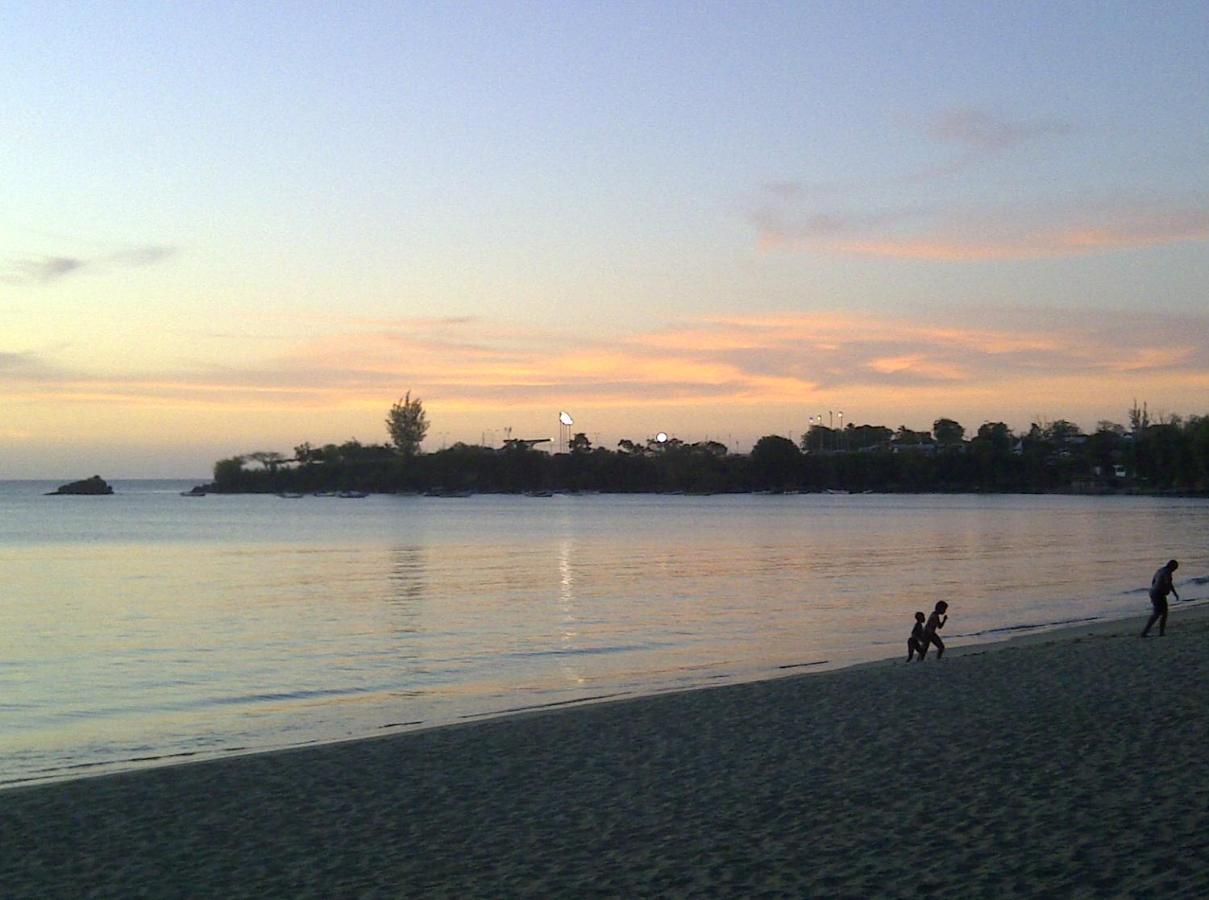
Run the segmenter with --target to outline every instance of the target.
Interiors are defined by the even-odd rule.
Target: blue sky
[[[345,439],[382,440],[382,414],[407,389],[425,398],[436,441],[477,440],[487,431],[552,432],[557,409],[574,404],[587,431],[606,443],[663,429],[692,437],[728,435],[738,448],[764,433],[800,432],[819,409],[848,408],[850,421],[926,427],[940,415],[1026,427],[1031,418],[1119,419],[1135,397],[1172,412],[1195,413],[1209,383],[1204,304],[1209,275],[1209,8],[1204,3],[428,4],[29,4],[0,8],[0,87],[10,100],[0,221],[0,478],[102,469],[115,474],[203,474],[218,455]]]

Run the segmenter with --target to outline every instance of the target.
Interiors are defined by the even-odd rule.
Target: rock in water
[[[106,495],[113,494],[113,488],[97,474],[90,478],[62,485],[46,495]]]

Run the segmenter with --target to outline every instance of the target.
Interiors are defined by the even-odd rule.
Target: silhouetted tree
[[[729,449],[726,445],[717,441],[707,440],[708,441],[698,442],[693,444],[692,449],[697,452],[703,453],[708,456],[715,457],[724,457],[728,455]]]
[[[391,440],[398,452],[406,458],[411,458],[419,452],[420,445],[427,433],[429,424],[419,397],[412,399],[409,391],[393,405],[385,421]]]
[[[776,489],[783,489],[791,483],[796,483],[798,473],[797,469],[801,454],[792,440],[779,435],[762,436],[755,444],[751,453],[751,462],[753,474],[764,486]]]
[[[930,443],[932,436],[930,432],[915,431],[906,427],[905,425],[901,425],[895,433],[893,439],[895,443],[906,446],[913,446]]]
[[[965,432],[965,428],[955,421],[948,418],[940,418],[934,421],[932,428],[932,433],[937,444],[947,447],[959,445],[963,443]]]
[[[850,423],[845,429],[844,447],[849,450],[864,450],[887,446],[895,434],[892,430],[884,426],[862,425],[857,426]]]
[[[1150,419],[1146,402],[1139,408],[1135,399],[1132,406],[1128,412],[1130,423],[1130,430],[1136,434],[1143,431],[1150,426]]]
[[[1169,488],[1189,480],[1195,469],[1193,462],[1190,442],[1185,442],[1181,427],[1173,424],[1152,424],[1144,430],[1137,439],[1136,450],[1136,466],[1138,476],[1154,487]]]
[[[1189,436],[1191,456],[1194,461],[1196,472],[1197,486],[1203,490],[1209,487],[1209,417],[1203,416],[1195,416],[1190,418],[1185,428]]]
[[[234,457],[220,460],[215,463],[213,468],[214,480],[219,487],[237,488],[243,481],[242,477],[245,473],[244,466],[245,459],[241,456]]]
[[[355,439],[316,448],[304,442],[293,449],[298,466],[283,467],[281,454],[266,450],[218,461],[214,468],[214,490],[267,491],[356,488],[377,491],[444,489],[484,491],[563,490],[718,492],[789,488],[909,491],[969,490],[1024,491],[1121,489],[1209,490],[1209,417],[1152,416],[1135,404],[1130,413],[1136,432],[1103,419],[1093,434],[1085,435],[1070,421],[1035,422],[1019,442],[1004,422],[984,422],[967,445],[968,452],[933,452],[932,433],[901,427],[895,433],[883,426],[849,425],[842,433],[817,425],[803,438],[803,446],[827,451],[801,454],[789,439],[776,435],[761,437],[749,455],[728,453],[726,446],[714,441],[692,443],[621,440],[616,451],[593,447],[582,432],[571,439],[571,453],[552,454],[534,449],[529,441],[508,439],[503,450],[457,443],[436,453],[405,457],[391,444],[363,444]],[[932,424],[938,438],[953,440],[964,433],[954,420],[941,418]],[[396,407],[415,403],[408,394]],[[249,459],[261,466],[244,468]]]
[[[1048,425],[1045,431],[1045,437],[1054,444],[1063,445],[1070,443],[1074,439],[1082,436],[1082,431],[1076,424],[1064,419],[1060,419]]]
[[[254,451],[246,455],[246,457],[262,465],[262,467],[270,471],[276,471],[277,466],[281,464],[284,460],[283,454],[275,451]]]
[[[810,453],[818,453],[835,450],[837,446],[837,430],[819,424],[812,424],[801,439],[801,450]]]
[[[1002,422],[985,422],[979,428],[975,440],[984,442],[993,450],[999,452],[1009,452],[1012,444],[1012,433],[1006,424]]]

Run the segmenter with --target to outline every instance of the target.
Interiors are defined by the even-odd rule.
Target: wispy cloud
[[[996,116],[987,111],[974,108],[954,108],[942,112],[926,125],[925,132],[935,140],[953,143],[981,152],[1000,152],[1036,140],[1067,135],[1074,129],[1070,122],[1054,119],[1044,119],[1029,121],[1008,119]]]
[[[31,359],[33,358],[31,354],[27,353],[0,352],[0,372],[12,371],[26,367]]]
[[[991,206],[937,193],[926,207],[917,201],[920,178],[943,178],[989,158],[1014,152],[1020,147],[1062,137],[1074,131],[1072,123],[1055,118],[1010,119],[976,108],[955,108],[941,112],[917,130],[936,146],[960,148],[960,153],[924,171],[880,181],[871,191],[868,182],[854,182],[849,195],[810,188],[790,180],[765,183],[747,205],[746,215],[755,230],[757,246],[763,252],[799,252],[940,261],[1021,260],[1077,256],[1209,240],[1209,200],[1201,193],[1119,196],[1041,192],[1022,184],[1018,201]]]
[[[0,351],[0,386],[14,386],[46,385],[52,386],[72,381],[76,377],[70,371],[54,364],[45,353]]]
[[[84,260],[73,257],[51,256],[36,260],[20,260],[13,263],[12,268],[22,279],[44,283],[54,281],[84,268],[87,264]]]
[[[1078,203],[1044,200],[1033,204],[985,209],[928,210],[920,207],[870,210],[822,210],[765,197],[748,213],[757,235],[757,245],[763,252],[804,252],[943,261],[1018,260],[1076,256],[1209,240],[1209,203],[1194,194],[1181,198],[1087,198]]]
[[[938,227],[921,234],[851,236],[829,242],[827,249],[842,253],[913,259],[953,261],[1021,260],[1072,256],[1209,240],[1209,209],[1177,208],[1156,211],[1148,205],[1144,208],[1121,207],[1055,216],[1060,221],[1032,223],[1014,220],[1009,213],[993,214],[984,220]]]
[[[916,322],[901,319],[844,314],[791,315],[762,319],[725,319],[703,325],[704,330],[725,332],[736,346],[736,335],[746,335],[746,346],[721,352],[745,371],[769,369],[813,379],[820,389],[853,388],[863,385],[990,384],[1014,381],[1041,373],[1049,375],[1107,375],[1144,368],[1169,372],[1188,365],[1209,372],[1209,353],[1186,340],[1188,321],[1154,317],[1143,330],[1136,315],[1099,314],[1096,325],[1077,324],[1068,314],[1033,311],[1030,323],[1022,326],[1006,322],[997,327]],[[699,335],[690,330],[661,335],[663,345],[680,342],[687,348],[700,341]]]
[[[964,107],[944,110],[917,129],[932,142],[945,148],[956,147],[959,153],[901,178],[904,183],[935,182],[944,180],[1030,144],[1038,144],[1068,135],[1076,130],[1071,122],[1055,119],[1016,120],[1002,117],[978,108]]]
[[[116,264],[134,266],[143,266],[155,264],[168,259],[177,254],[178,248],[166,245],[148,245],[119,251],[109,255],[106,259],[110,262]]]
[[[665,329],[637,332],[610,340],[581,335],[579,340],[550,345],[484,322],[456,325],[457,339],[451,341],[448,325],[431,322],[330,334],[314,338],[292,352],[249,366],[205,366],[183,371],[136,375],[51,371],[27,354],[0,354],[0,382],[11,396],[117,404],[308,412],[353,406],[376,407],[408,388],[447,411],[542,407],[565,400],[600,409],[699,408],[708,416],[720,409],[809,404],[813,398],[842,394],[858,405],[904,403],[922,391],[932,398],[973,394],[1012,403],[1027,395],[1049,396],[1055,384],[1079,385],[1084,393],[1117,391],[1126,399],[1140,378],[1169,385],[1174,393],[1209,385],[1209,347],[1188,337],[1209,331],[1209,318],[1098,312],[1093,323],[1063,311],[1030,311],[1017,317],[981,312],[977,319],[939,323],[836,312],[688,319]]]
[[[168,259],[178,252],[177,248],[165,245],[149,245],[122,249],[108,254],[90,257],[51,255],[35,258],[11,259],[5,270],[0,270],[0,279],[10,284],[33,283],[46,284],[58,281],[68,276],[74,276],[86,270],[101,270],[112,267],[139,267],[153,265]]]
[[[878,232],[884,228],[925,216],[926,212],[920,208],[907,208],[886,210],[860,211],[834,209],[818,210],[795,208],[787,204],[766,203],[754,209],[750,218],[757,227],[761,249],[782,249],[788,246],[827,246],[848,236]]]

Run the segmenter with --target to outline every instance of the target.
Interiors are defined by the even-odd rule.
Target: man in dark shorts
[[[1172,574],[1179,566],[1178,562],[1172,559],[1154,573],[1149,591],[1149,595],[1153,608],[1153,612],[1140,636],[1144,638],[1149,636],[1149,631],[1157,620],[1159,624],[1159,635],[1164,636],[1168,612],[1167,595],[1172,593],[1178,601],[1179,596],[1173,585]]]

